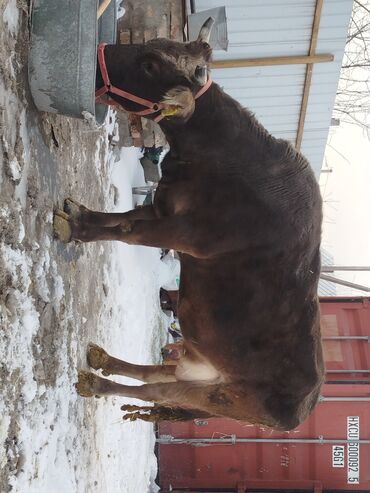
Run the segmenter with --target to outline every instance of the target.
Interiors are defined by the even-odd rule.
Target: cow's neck
[[[197,100],[195,112],[188,122],[181,124],[170,119],[161,121],[161,126],[171,147],[171,151],[185,159],[187,154],[196,152],[203,154],[211,152],[216,148],[218,152],[224,148],[226,153],[240,151],[240,145],[256,152],[263,149],[267,141],[272,138],[264,128],[259,124],[251,113],[241,107],[239,103],[223,92],[217,84],[212,84],[209,90]]]

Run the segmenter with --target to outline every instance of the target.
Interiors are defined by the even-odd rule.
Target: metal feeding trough
[[[103,123],[107,112],[107,106],[95,104],[95,85],[97,45],[101,42],[112,44],[116,43],[117,29],[117,17],[115,0],[111,1],[108,7],[97,22],[97,13],[99,4],[98,0],[34,0],[33,4],[31,24],[31,37],[28,74],[31,91],[35,104],[40,111],[52,112],[80,118],[84,117],[85,112],[95,115],[98,124]]]

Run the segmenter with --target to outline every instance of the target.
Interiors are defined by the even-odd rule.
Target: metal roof
[[[324,279],[320,279],[318,287],[318,296],[337,296],[337,285]],[[329,266],[334,264],[334,257],[329,251],[322,247],[321,250],[321,262],[323,266]]]
[[[305,55],[309,54],[316,0],[223,0],[226,9],[229,44],[228,51],[214,51],[214,60]],[[213,69],[213,79],[222,86],[224,90],[255,113],[260,122],[276,137],[288,139],[294,144],[297,137],[307,65],[306,64]],[[305,119],[301,150],[311,162],[317,176],[321,169],[339,76],[349,20],[352,8],[352,0],[324,0],[317,39],[316,54],[334,54],[334,61],[314,64]],[[196,0],[196,12],[220,6],[220,0]]]

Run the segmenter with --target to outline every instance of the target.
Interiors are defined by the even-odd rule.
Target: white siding
[[[316,0],[196,0],[197,11],[226,5],[229,46],[228,51],[214,51],[214,60],[276,56],[307,55],[309,48]],[[286,65],[250,68],[218,69],[213,71],[213,77],[226,91],[251,110],[269,131],[277,137],[286,138],[294,144],[297,132],[306,66],[302,65]],[[317,175],[321,168],[338,80],[352,4],[352,0],[324,0],[316,54],[331,53],[336,57],[333,62],[314,65],[313,74],[302,145],[302,151],[310,161]]]

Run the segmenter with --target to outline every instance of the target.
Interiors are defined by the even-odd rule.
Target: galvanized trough
[[[112,44],[116,42],[116,28],[117,22],[115,0],[112,0],[109,6],[100,19],[97,21],[98,0],[34,0],[33,5],[31,23],[31,38],[29,58],[29,82],[31,91],[35,104],[40,111],[62,114],[82,119],[87,112],[95,116],[97,123],[101,124],[105,118],[107,110],[106,106],[95,104],[95,84],[97,44],[101,42]]]

